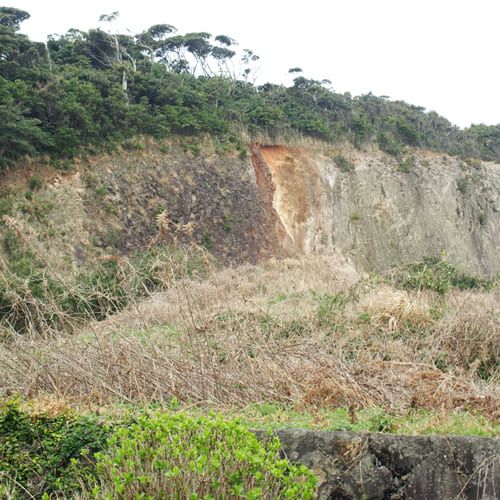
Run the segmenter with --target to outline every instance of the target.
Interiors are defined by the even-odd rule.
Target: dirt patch
[[[276,209],[275,205],[276,187],[272,173],[262,154],[262,149],[259,145],[251,144],[250,149],[252,156],[252,163],[255,171],[256,183],[260,191],[260,194],[266,215],[266,221],[265,223],[266,231],[272,238],[272,234],[277,237],[277,243],[275,251],[277,255],[280,250],[292,255],[296,250],[292,239],[284,225]]]

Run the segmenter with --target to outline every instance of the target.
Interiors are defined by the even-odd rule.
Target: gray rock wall
[[[500,165],[477,161],[468,163],[458,158],[422,151],[412,152],[407,165],[401,165],[401,161],[376,150],[365,151],[347,150],[330,151],[274,145],[253,147],[254,163],[262,159],[268,167],[272,180],[272,205],[286,232],[281,238],[285,251],[300,253],[323,252],[331,248],[339,249],[367,271],[383,271],[394,265],[417,261],[425,257],[438,257],[444,253],[448,262],[471,274],[492,278],[500,272]],[[342,169],[337,166],[340,155],[348,161],[349,169]]]
[[[270,257],[341,251],[359,270],[384,272],[395,265],[418,261],[425,257],[439,257],[446,251],[446,261],[470,274],[492,279],[500,273],[500,164],[468,160],[424,151],[409,153],[408,165],[401,166],[401,160],[374,149],[363,151],[346,147],[328,151],[325,146],[309,147],[251,144],[249,158],[241,158],[237,154],[221,156],[206,151],[194,158],[175,145],[165,154],[152,144],[146,151],[97,158],[75,172],[49,180],[50,193],[45,193],[58,209],[53,211],[57,230],[68,240],[64,253],[70,255],[72,246],[77,260],[93,259],[95,245],[110,253],[115,249],[128,253],[146,249],[159,230],[155,218],[161,210],[167,212],[172,223],[166,243],[197,244],[210,250],[217,259],[226,263],[259,262]],[[22,211],[22,199],[15,217],[29,217]],[[347,167],[339,168],[339,156],[347,160]],[[107,195],[96,196],[96,190],[106,188]]]
[[[348,499],[383,500],[450,500],[454,499],[497,500],[500,496],[500,439],[469,436],[409,436],[368,433],[315,431],[300,429],[284,429],[276,431],[285,454],[291,461],[303,464],[310,468],[318,478],[318,500]],[[265,431],[255,431],[261,437],[265,436]]]

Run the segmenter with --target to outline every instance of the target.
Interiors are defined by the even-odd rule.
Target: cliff
[[[127,151],[77,162],[66,172],[35,163],[26,165],[23,171],[12,171],[2,179],[2,185],[18,187],[5,195],[11,198],[9,215],[24,219],[39,232],[46,232],[48,219],[51,234],[58,234],[57,243],[49,237],[51,250],[55,244],[82,263],[99,252],[123,254],[145,249],[159,230],[154,217],[163,212],[168,214],[170,225],[165,243],[199,244],[211,251],[221,262],[260,262],[268,257],[341,251],[362,271],[383,271],[395,265],[446,254],[446,260],[471,274],[491,277],[500,273],[500,166],[493,163],[463,160],[424,151],[413,152],[403,163],[377,149],[361,150],[350,148],[329,150],[324,147],[300,147],[252,144],[248,156],[235,154],[217,155],[206,144],[196,156],[187,148],[173,142],[168,149],[151,142],[143,151]],[[34,178],[43,178],[45,186],[27,196],[22,195]]]
[[[323,252],[333,248],[339,249],[366,270],[383,270],[393,265],[419,260],[426,256],[438,256],[446,251],[448,261],[470,273],[489,277],[500,272],[500,168],[496,164],[476,162],[473,169],[459,159],[428,152],[418,152],[403,166],[395,159],[378,151],[315,151],[311,149],[256,145],[251,149],[255,168],[263,170],[262,161],[266,165],[270,174],[272,189],[272,203],[268,204],[268,211],[275,210],[280,224],[280,244],[285,251],[300,253]],[[266,191],[266,187],[260,184],[261,191]],[[270,196],[265,193],[261,198],[266,199]]]
[[[306,409],[321,426],[320,410],[344,407],[353,425],[363,409],[374,406],[412,421],[414,412],[436,412],[438,422],[454,413],[478,418],[480,429],[494,434],[498,417],[498,288],[437,293],[399,290],[377,279],[360,280],[360,271],[385,270],[393,265],[445,254],[448,262],[488,278],[500,272],[500,170],[497,164],[456,158],[423,151],[410,152],[398,160],[375,149],[250,144],[250,154],[216,153],[213,143],[198,144],[179,140],[167,144],[150,141],[112,153],[53,165],[28,161],[0,177],[1,257],[3,285],[2,392],[30,399],[53,394],[98,407],[114,400],[169,403],[235,406],[273,402]],[[415,437],[286,430],[278,431],[287,457],[310,466],[319,479],[318,498],[494,498],[498,487],[498,441],[477,438]],[[192,252],[204,259],[202,266],[175,249],[191,246],[212,252],[219,264],[263,263],[219,270],[205,252]],[[157,262],[148,250],[152,244],[171,246]],[[370,429],[388,430],[388,424],[377,417]],[[269,259],[277,257],[309,255],[298,259]]]

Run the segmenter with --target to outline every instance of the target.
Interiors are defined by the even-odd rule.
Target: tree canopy
[[[20,23],[29,18],[28,12],[10,7],[0,7],[0,167],[24,155],[48,154],[53,157],[69,157],[80,154],[82,148],[111,148],[135,135],[142,134],[154,136],[212,134],[220,144],[242,147],[238,131],[246,130],[248,134],[264,134],[274,140],[300,134],[331,142],[350,141],[357,146],[371,141],[387,152],[397,155],[406,147],[419,147],[441,152],[493,160],[500,160],[500,126],[477,125],[463,131],[435,112],[427,112],[421,107],[369,94],[356,97],[331,91],[331,82],[307,78],[299,67],[290,69],[295,78],[291,87],[269,83],[259,86],[252,84],[252,74],[259,59],[251,50],[240,48],[235,40],[224,34],[213,36],[207,32],[189,32],[181,35],[171,24],[157,24],[136,35],[112,33],[97,27],[86,32],[73,29],[61,36],[50,36],[46,44],[34,42],[19,32]],[[112,21],[118,13],[102,17],[101,21]]]
[[[30,14],[28,12],[18,9],[10,7],[0,7],[0,25],[7,28],[13,29],[14,31],[18,31],[20,27],[20,23],[30,18]]]

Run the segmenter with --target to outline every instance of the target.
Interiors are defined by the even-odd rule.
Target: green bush
[[[457,275],[457,270],[443,260],[436,258],[424,258],[422,262],[410,264],[403,267],[402,272],[396,279],[396,285],[401,288],[406,289],[427,289],[436,291],[442,294],[448,290],[453,280]]]
[[[419,144],[421,139],[420,133],[415,129],[408,123],[406,122],[404,118],[399,117],[397,121],[397,132],[399,135],[401,140],[406,144],[410,145],[414,145],[414,146]]]
[[[407,157],[400,161],[400,170],[404,173],[408,173],[410,172],[410,168],[415,166],[416,160],[414,155],[411,155]]]
[[[142,151],[146,148],[145,147],[142,143],[136,140],[127,140],[122,143],[122,148],[126,150],[135,151]]]
[[[457,188],[459,192],[463,195],[466,195],[468,182],[468,178],[466,177],[464,177],[457,180]]]
[[[12,214],[13,202],[11,198],[5,198],[1,199],[0,197],[0,216],[4,215],[8,215]]]
[[[55,415],[21,410],[19,400],[12,398],[0,401],[0,498],[32,499],[67,498],[147,499],[221,499],[225,498],[258,499],[313,499],[316,480],[306,467],[293,465],[280,457],[280,443],[276,437],[264,444],[238,420],[226,421],[219,415],[188,417],[184,414],[134,413],[112,427],[102,417],[74,415],[68,411]]]
[[[35,498],[67,498],[81,489],[81,485],[89,481],[95,482],[94,467],[92,461],[94,452],[102,449],[110,432],[93,417],[77,416],[66,413],[55,416],[44,414],[29,414],[19,409],[19,401],[13,398],[0,401],[0,498],[30,499]]]
[[[286,499],[310,499],[314,496],[315,477],[303,466],[295,466],[279,457],[280,444],[276,438],[266,444],[259,442],[254,434],[238,421],[225,421],[221,416],[189,417],[183,414],[172,415],[157,413],[153,416],[144,414],[132,426],[119,428],[109,440],[106,453],[96,453],[98,482],[91,492],[93,498],[120,499],[140,498],[147,499],[222,499],[226,498],[259,499],[265,498]]]
[[[354,164],[348,159],[344,156],[340,154],[334,157],[334,161],[337,168],[344,172],[350,172],[354,171]]]
[[[401,152],[401,145],[393,137],[388,134],[384,132],[380,132],[377,137],[377,141],[379,146],[381,150],[393,156],[397,157]]]
[[[38,177],[34,176],[31,176],[29,180],[29,187],[31,191],[34,191],[38,189],[42,186],[43,182],[43,180]]]
[[[397,287],[408,290],[415,289],[427,289],[443,294],[451,287],[455,287],[463,290],[477,288],[483,288],[487,289],[491,287],[493,282],[484,280],[461,273],[458,269],[440,258],[434,258],[425,257],[421,262],[408,264],[397,269],[391,274],[390,279]]]

